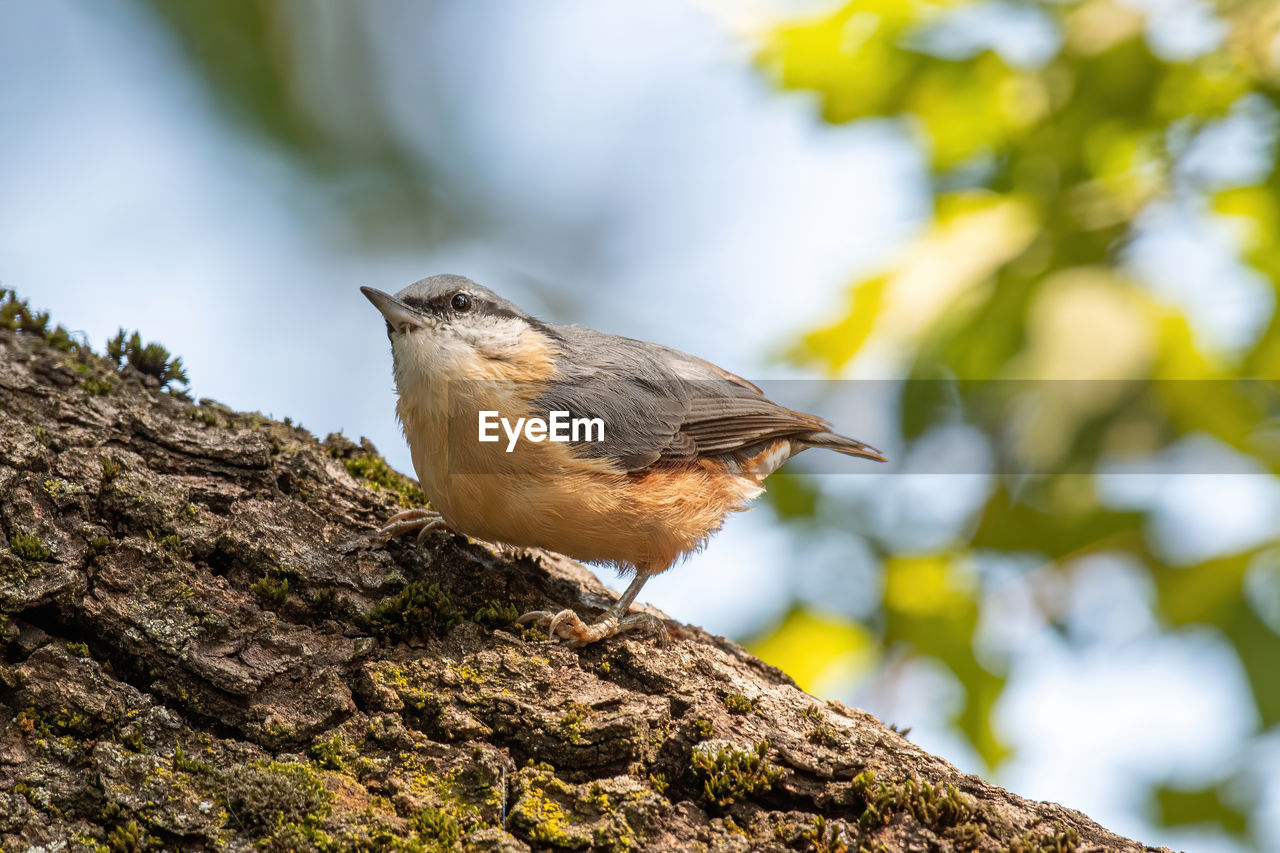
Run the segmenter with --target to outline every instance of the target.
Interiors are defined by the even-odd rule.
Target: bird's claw
[[[391,517],[388,521],[378,532],[389,540],[415,532],[417,533],[416,541],[420,543],[432,533],[438,530],[449,532],[450,530],[440,513],[426,509],[418,508],[403,511]]]
[[[580,648],[595,642],[628,632],[642,630],[654,634],[661,641],[667,637],[666,626],[659,618],[647,613],[630,614],[619,620],[612,612],[608,613],[598,622],[588,625],[571,609],[565,609],[558,612],[546,611],[532,611],[524,614],[516,620],[517,624],[535,624],[545,629],[550,640],[565,640],[570,648]]]

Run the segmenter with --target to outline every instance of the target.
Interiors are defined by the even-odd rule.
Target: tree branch
[[[515,613],[547,606],[603,610],[613,597],[586,568],[554,555],[507,557],[458,537],[384,545],[370,535],[389,514],[420,499],[415,484],[388,468],[371,446],[332,436],[320,443],[302,428],[164,392],[156,378],[40,332],[0,330],[0,585],[6,660],[0,692],[0,831],[6,851],[64,838],[72,849],[479,849],[1140,851],[1143,845],[1115,836],[1075,811],[1019,798],[928,754],[861,711],[806,695],[786,676],[725,639],[673,624],[673,641],[611,640],[574,652],[512,626]]]

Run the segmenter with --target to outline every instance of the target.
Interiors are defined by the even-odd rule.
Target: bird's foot
[[[632,631],[643,631],[654,635],[661,641],[667,637],[666,625],[658,618],[648,613],[629,614],[620,619],[610,611],[598,622],[588,625],[570,608],[555,613],[548,611],[532,611],[524,614],[516,620],[517,624],[534,624],[546,629],[549,638],[567,640],[570,648],[580,648],[594,642]]]
[[[422,542],[433,532],[438,530],[452,532],[440,514],[432,510],[418,508],[403,511],[391,517],[385,525],[379,530],[379,534],[391,539],[417,532],[416,542]]]

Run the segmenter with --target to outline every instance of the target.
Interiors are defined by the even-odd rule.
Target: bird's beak
[[[361,291],[383,315],[390,326],[396,329],[408,328],[420,328],[424,326],[422,314],[412,308],[396,297],[371,287],[361,286]]]

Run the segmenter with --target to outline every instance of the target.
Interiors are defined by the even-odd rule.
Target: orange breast
[[[721,463],[701,459],[693,463],[660,468],[641,474],[604,473],[571,464],[558,474],[454,475],[439,480],[431,501],[455,529],[475,537],[525,547],[540,547],[586,561],[601,562],[651,573],[666,570],[684,555],[700,548],[731,512],[742,511],[762,490],[754,481],[728,472]]]

